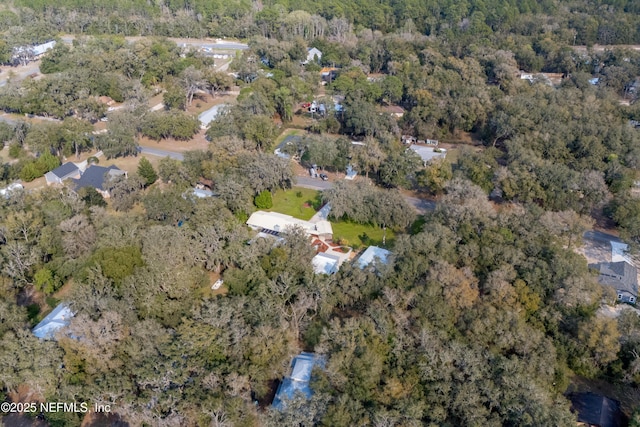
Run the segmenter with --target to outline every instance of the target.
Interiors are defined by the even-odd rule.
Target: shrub
[[[20,178],[25,181],[29,182],[44,175],[46,173],[54,169],[60,165],[60,162],[58,158],[49,153],[45,153],[37,159],[33,159],[24,164],[20,172]]]
[[[14,143],[10,145],[9,150],[9,155],[10,157],[15,159],[20,157],[23,153],[24,152],[20,144],[18,143]]]
[[[84,187],[79,190],[78,194],[88,207],[95,206],[107,207],[107,204],[103,197],[95,188],[91,187]]]
[[[265,190],[260,193],[260,194],[256,196],[254,200],[254,204],[260,209],[270,209],[273,205],[272,196],[270,192],[271,191]]]
[[[56,291],[60,286],[61,282],[57,276],[48,268],[41,268],[35,273],[34,278],[34,284],[37,289],[47,295],[49,295]]]
[[[34,303],[27,306],[27,315],[30,320],[35,320],[40,312],[40,308],[38,304]]]
[[[21,170],[19,176],[23,181],[30,182],[43,175],[39,173],[39,172],[35,162],[29,162],[24,165]]]

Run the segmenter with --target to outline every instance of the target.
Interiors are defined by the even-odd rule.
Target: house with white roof
[[[49,340],[55,338],[55,333],[59,330],[69,325],[72,318],[73,318],[74,314],[71,310],[65,303],[61,303],[39,323],[34,328],[32,331],[36,337]]]
[[[291,216],[275,212],[257,211],[252,214],[246,222],[252,229],[269,234],[277,235],[289,228],[298,227],[302,228],[308,235],[323,238],[330,239],[333,234],[332,227],[329,221],[324,220],[313,223],[309,221],[298,219]]]
[[[31,61],[34,61],[40,58],[43,54],[52,49],[56,44],[56,40],[52,40],[41,44],[29,46],[23,46],[17,47],[13,49],[12,62],[16,63],[17,62],[25,65]]]
[[[284,378],[278,388],[272,404],[275,409],[280,410],[285,409],[288,400],[293,399],[296,395],[300,395],[307,399],[311,397],[313,392],[310,385],[312,370],[316,366],[324,369],[325,359],[312,353],[303,352],[295,357],[292,362],[292,368],[290,376]]]
[[[388,263],[391,252],[385,249],[375,246],[369,246],[360,256],[357,261],[357,265],[361,270],[371,265],[375,266],[378,265],[386,264]]]
[[[307,51],[307,57],[303,64],[306,64],[310,62],[316,62],[316,63],[320,61],[322,57],[322,53],[319,49],[315,48],[308,48]]]
[[[314,270],[315,274],[324,274],[328,275],[336,273],[340,267],[341,259],[339,256],[333,255],[326,253],[320,252],[312,258],[312,263]]]

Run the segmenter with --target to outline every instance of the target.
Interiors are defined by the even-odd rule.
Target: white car
[[[212,286],[212,290],[216,290],[220,288],[224,282],[222,279],[218,279]]]

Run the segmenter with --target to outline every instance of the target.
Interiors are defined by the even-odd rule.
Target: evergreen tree
[[[150,185],[154,183],[158,178],[157,174],[149,160],[144,157],[142,157],[140,161],[137,169],[138,173],[145,181],[145,187]]]
[[[266,190],[264,190],[257,195],[254,200],[255,205],[260,209],[270,209],[273,205],[272,196],[270,191]]]

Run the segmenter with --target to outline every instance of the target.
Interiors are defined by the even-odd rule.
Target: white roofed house
[[[52,40],[41,44],[28,46],[23,46],[17,47],[13,49],[12,62],[21,64],[26,65],[30,62],[39,59],[43,54],[52,49],[56,44],[56,40]]]
[[[391,252],[385,249],[375,246],[369,246],[360,256],[357,261],[357,265],[361,270],[371,265],[375,266],[378,265],[384,265],[388,263]]]
[[[340,257],[338,256],[320,252],[312,258],[312,263],[314,270],[315,274],[324,274],[328,275],[336,273],[340,267],[341,261]]]
[[[295,218],[291,216],[275,212],[258,211],[253,213],[247,221],[247,225],[255,230],[274,235],[278,235],[287,229],[298,226],[308,235],[323,238],[330,239],[333,233],[331,224],[327,221],[319,221],[315,223]]]
[[[316,62],[316,63],[320,61],[322,57],[322,53],[319,49],[315,48],[308,48],[307,51],[307,57],[305,61],[303,61],[303,64],[306,64],[310,62]]]
[[[65,303],[61,303],[39,323],[34,328],[32,331],[35,336],[42,339],[54,339],[57,331],[69,325],[72,318],[73,318],[74,314],[71,310]]]
[[[324,370],[326,362],[322,356],[304,352],[293,358],[290,376],[284,378],[281,382],[276,392],[272,405],[276,409],[281,411],[286,408],[288,401],[294,399],[297,395],[307,399],[311,398],[313,391],[311,387],[311,379],[314,366]]]

